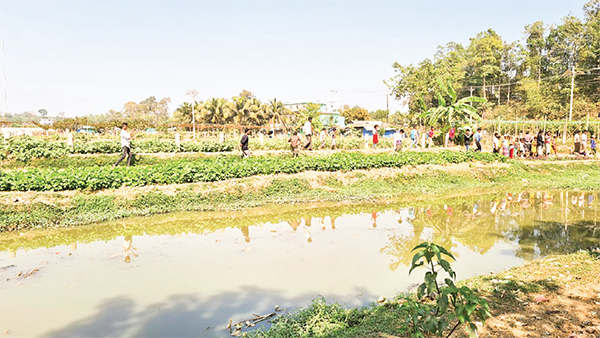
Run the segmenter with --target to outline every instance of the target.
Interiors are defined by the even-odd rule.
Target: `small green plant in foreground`
[[[465,324],[472,335],[476,334],[476,326],[474,320],[484,321],[491,316],[487,301],[477,295],[475,291],[465,286],[457,287],[453,281],[456,275],[447,259],[454,259],[453,255],[441,246],[426,242],[415,247],[412,251],[417,251],[412,261],[410,272],[420,266],[428,269],[424,277],[424,282],[417,288],[417,293],[400,296],[397,301],[384,301],[383,305],[373,304],[365,307],[348,309],[337,303],[327,304],[322,297],[317,299],[307,308],[277,317],[270,328],[243,333],[242,337],[263,338],[324,337],[334,338],[381,337],[388,335],[399,337],[450,337],[460,325]],[[438,282],[438,274],[443,269],[449,276],[442,284]]]
[[[477,295],[475,291],[466,286],[459,287],[454,284],[456,274],[451,267],[447,258],[455,259],[453,255],[444,248],[433,243],[424,242],[413,249],[416,253],[413,258],[409,273],[420,266],[428,269],[424,277],[424,282],[418,286],[416,298],[407,297],[402,306],[405,326],[403,331],[413,337],[447,337],[451,336],[460,325],[467,324],[467,329],[475,335],[477,328],[473,321],[478,319],[483,322],[491,316],[487,301]],[[438,282],[438,273],[443,269],[450,277],[445,279],[443,284]],[[449,332],[445,334],[451,324],[452,326]]]

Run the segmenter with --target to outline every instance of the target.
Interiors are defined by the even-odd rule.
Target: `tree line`
[[[520,41],[506,42],[492,29],[481,32],[471,39],[467,47],[453,41],[439,47],[433,58],[428,58],[417,64],[403,65],[396,62],[392,66],[396,75],[385,82],[397,100],[407,100],[411,115],[418,115],[441,104],[440,100],[447,92],[439,83],[450,84],[460,98],[478,96],[488,101],[479,107],[484,119],[500,117],[506,119],[515,119],[519,118],[564,120],[568,118],[571,104],[571,84],[573,80],[573,119],[585,119],[588,115],[595,118],[600,112],[600,0],[590,0],[583,7],[584,19],[569,14],[558,24],[548,24],[538,21],[524,27],[524,39]]]

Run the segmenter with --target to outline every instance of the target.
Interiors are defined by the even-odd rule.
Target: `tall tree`
[[[493,29],[489,29],[480,33],[474,38],[472,38],[468,49],[469,62],[468,67],[468,76],[472,80],[471,84],[481,85],[482,89],[481,94],[485,100],[487,95],[488,82],[499,77],[501,69],[501,62],[503,43],[499,35]]]
[[[284,125],[289,124],[288,115],[292,115],[292,111],[286,108],[282,101],[278,101],[277,99],[270,100],[265,109],[266,118],[271,120],[275,123],[278,122]]]
[[[41,118],[45,118],[48,114],[47,110],[42,108],[43,109],[39,109],[37,113],[38,113],[38,114]]]
[[[205,123],[214,124],[224,124],[228,122],[228,118],[234,117],[233,106],[230,101],[224,98],[210,98],[204,102],[200,110],[200,120]]]
[[[191,123],[192,121],[192,103],[187,102],[183,102],[174,112],[173,117],[175,120],[181,123]]]
[[[389,115],[389,111],[387,110],[382,110],[380,109],[369,113],[370,117],[374,120],[382,121],[386,121],[388,119]]]
[[[542,21],[536,21],[535,23],[525,26],[526,43],[527,51],[526,63],[527,65],[527,73],[531,76],[536,78],[538,82],[541,82],[542,72],[542,66],[544,59],[544,55],[547,51],[546,42],[546,27]]]
[[[341,116],[345,117],[346,122],[363,121],[370,120],[370,116],[368,111],[364,108],[357,106],[355,106],[351,108],[344,111],[341,115]]]

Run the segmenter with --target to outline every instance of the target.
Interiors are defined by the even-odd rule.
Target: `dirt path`
[[[531,337],[596,338],[600,337],[600,261],[585,252],[577,254],[547,258],[531,262],[508,271],[487,277],[476,277],[494,285],[490,299],[493,317],[479,328],[479,337],[501,337],[510,338]]]

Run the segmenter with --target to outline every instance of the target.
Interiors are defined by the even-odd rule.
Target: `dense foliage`
[[[195,102],[191,103],[185,102],[176,109],[174,113],[174,119],[179,122],[188,124],[195,123],[219,125],[249,125],[258,126],[273,123],[289,124],[295,117],[295,113],[286,107],[282,102],[275,99],[263,102],[258,99],[251,93],[247,91],[243,91],[239,95],[231,98],[231,100],[224,98],[210,98],[205,101]]]
[[[559,24],[551,25],[538,21],[524,27],[525,38],[521,41],[507,42],[492,29],[481,32],[471,39],[467,46],[453,42],[440,46],[432,59],[426,59],[417,64],[405,65],[395,63],[393,67],[396,75],[386,83],[399,100],[408,98],[412,114],[424,112],[418,103],[422,99],[427,109],[439,106],[439,94],[443,94],[437,84],[438,79],[450,83],[456,89],[459,98],[477,96],[489,100],[488,106],[494,110],[482,109],[485,118],[500,116],[506,119],[527,118],[544,118],[564,120],[568,118],[571,92],[571,82],[574,70],[575,91],[572,118],[582,120],[588,115],[596,117],[600,108],[600,92],[597,87],[600,76],[600,0],[590,0],[583,7],[583,19],[568,13]]]
[[[59,169],[43,169],[13,170],[0,173],[0,191],[28,191],[97,190],[107,188],[118,188],[124,186],[141,186],[157,184],[172,184],[215,181],[259,175],[283,173],[296,173],[309,170],[324,171],[344,171],[388,167],[401,167],[407,165],[458,163],[473,160],[492,161],[505,159],[488,153],[468,153],[444,151],[438,154],[409,152],[405,153],[389,153],[369,155],[360,153],[338,153],[331,155],[294,158],[281,156],[267,156],[242,159],[236,156],[221,156],[197,159],[193,161],[179,160],[148,166],[118,167],[114,169],[110,167],[90,167]]]

